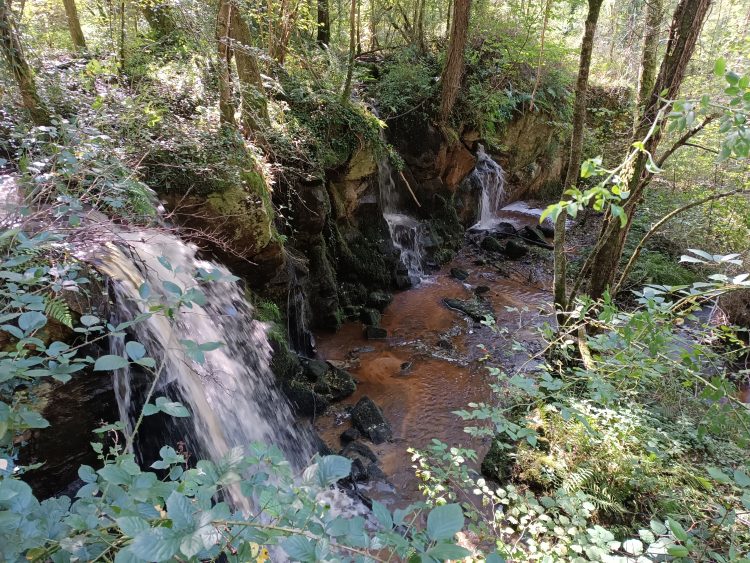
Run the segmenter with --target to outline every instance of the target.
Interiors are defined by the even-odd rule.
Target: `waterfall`
[[[139,433],[137,451],[143,455],[144,450],[162,445],[183,443],[192,460],[206,458],[216,461],[237,446],[247,447],[253,440],[278,445],[293,465],[300,467],[307,463],[313,450],[309,430],[294,428],[295,417],[288,402],[278,389],[269,365],[272,353],[263,323],[253,319],[253,311],[241,288],[225,267],[198,258],[196,247],[184,242],[174,235],[159,231],[118,232],[118,243],[107,242],[104,255],[97,248],[96,266],[109,277],[114,297],[113,322],[131,321],[147,311],[150,305],[173,301],[178,293],[199,291],[206,297],[181,308],[172,320],[159,313],[128,328],[150,357],[156,359],[159,378],[155,395],[182,402],[191,412],[190,418],[169,420],[165,431],[158,417],[147,417]],[[115,389],[121,419],[129,433],[142,408],[146,390],[154,377],[132,365],[115,373]],[[113,353],[123,353],[126,336],[111,336],[110,345]],[[211,351],[191,351],[189,340],[199,344],[218,342],[222,345]],[[147,297],[138,289],[146,282],[152,294]],[[206,277],[223,280],[205,282]],[[203,354],[204,362],[195,361]]]
[[[481,194],[478,213],[478,220],[473,229],[491,230],[498,222],[498,214],[505,200],[505,187],[506,181],[505,170],[486,153],[483,146],[479,143],[477,151],[477,162],[468,179],[473,188],[481,189]]]
[[[423,259],[424,251],[422,241],[424,228],[418,220],[400,211],[404,207],[396,187],[393,171],[387,155],[378,161],[378,180],[383,217],[387,223],[393,245],[400,252],[400,259],[406,270],[412,285],[418,284],[424,275],[423,268]]]
[[[289,280],[289,287],[287,297],[287,331],[290,348],[299,355],[310,358],[315,357],[316,351],[315,338],[307,325],[308,311],[308,303],[296,269],[291,258],[288,265]]]

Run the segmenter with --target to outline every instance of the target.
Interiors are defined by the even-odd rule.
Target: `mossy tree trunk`
[[[633,125],[637,126],[646,102],[653,88],[657,69],[657,58],[661,24],[663,15],[663,0],[646,0],[647,9],[642,50],[636,106]]]
[[[256,132],[268,124],[270,120],[268,112],[267,103],[259,66],[251,46],[251,34],[248,26],[240,12],[239,6],[232,0],[220,0],[219,11],[217,19],[217,35],[220,72],[219,71],[220,107],[221,119],[223,123],[234,124],[234,110],[231,93],[231,60],[235,59],[241,102],[241,123],[246,133]]]
[[[154,35],[159,40],[164,40],[173,38],[177,31],[177,27],[176,18],[173,7],[165,3],[160,4],[151,0],[146,0],[142,5],[142,12]]]
[[[330,41],[330,13],[329,0],[317,0],[317,36],[316,38],[319,45],[324,46],[328,46]]]
[[[75,0],[63,0],[70,35],[73,43],[76,50],[86,50],[86,45],[85,38],[82,31]]]
[[[350,30],[349,55],[345,82],[342,93],[342,99],[345,103],[349,100],[351,93],[351,88],[356,51],[356,26],[357,0],[351,0],[350,13]]]
[[[440,119],[442,123],[447,123],[458,95],[464,67],[464,54],[467,38],[471,4],[471,0],[455,0],[453,8],[453,20],[451,28],[446,62],[441,77],[442,91],[441,89]]]
[[[587,101],[587,95],[591,61],[597,24],[603,0],[589,0],[585,28],[580,51],[579,68],[577,77],[573,110],[573,129],[571,137],[567,171],[564,183],[566,189],[578,184],[582,157]],[[567,307],[566,283],[567,269],[567,260],[564,253],[565,239],[565,225],[567,217],[567,212],[561,212],[557,219],[555,227],[555,241],[554,294],[555,304],[559,310],[564,311]]]
[[[681,0],[675,10],[666,50],[658,75],[647,100],[643,114],[636,129],[634,141],[643,140],[657,119],[662,105],[662,91],[665,99],[676,99],[687,68],[708,13],[712,0]],[[589,288],[589,294],[594,298],[601,297],[613,281],[624,247],[625,241],[637,208],[651,179],[651,174],[646,171],[647,153],[641,152],[637,158],[629,185],[630,195],[624,206],[627,216],[626,228],[620,228],[620,220],[608,214],[604,222],[600,233],[601,249],[593,258]],[[662,130],[658,126],[645,145],[645,151],[654,155],[662,137]]]
[[[38,94],[32,72],[24,56],[22,47],[14,26],[13,17],[9,3],[5,0],[0,0],[0,48],[20,91],[23,106],[29,113],[35,125],[51,125],[50,113]]]

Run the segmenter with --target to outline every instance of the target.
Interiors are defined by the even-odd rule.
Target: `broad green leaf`
[[[179,549],[182,537],[176,532],[168,528],[161,527],[151,529],[142,533],[138,534],[129,548],[136,556],[148,561],[157,563],[171,559]]]
[[[726,68],[726,60],[722,57],[715,61],[714,68],[714,76],[720,77],[724,75]]]
[[[36,330],[44,326],[47,322],[47,317],[39,311],[29,311],[20,315],[18,319],[18,327],[26,333]]]
[[[460,505],[456,504],[447,504],[432,509],[428,515],[427,522],[427,531],[429,538],[436,541],[450,539],[464,527],[464,516]]]
[[[378,521],[385,531],[390,531],[393,526],[393,520],[391,515],[388,509],[381,503],[375,500],[374,500],[372,504],[372,511],[375,517]]]
[[[297,536],[292,536],[285,539],[281,544],[281,546],[288,555],[295,561],[306,562],[310,561],[311,562],[316,561],[315,544],[305,537]]]
[[[108,371],[120,369],[127,367],[128,363],[126,359],[118,355],[106,355],[98,358],[94,365],[94,371]]]
[[[138,516],[126,516],[116,519],[117,524],[125,535],[131,537],[135,537],[139,534],[144,532],[150,529],[150,526],[146,520]]]
[[[323,457],[317,462],[319,479],[321,486],[327,486],[335,483],[339,480],[346,477],[350,474],[352,461],[342,456],[332,455]]]
[[[436,545],[427,551],[425,554],[440,561],[463,559],[471,554],[471,552],[460,546],[448,543],[441,543]]]
[[[688,539],[688,535],[680,523],[670,517],[666,520],[671,531],[677,539],[681,541],[685,541]]]
[[[174,417],[189,417],[190,413],[186,407],[179,402],[175,401],[171,401],[165,397],[157,397],[155,400],[156,407],[164,413]]]
[[[125,347],[126,352],[128,356],[131,360],[135,361],[139,360],[145,356],[146,351],[144,346],[140,343],[136,341],[128,341]]]

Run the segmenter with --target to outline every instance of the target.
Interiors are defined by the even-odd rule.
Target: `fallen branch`
[[[401,178],[405,184],[408,190],[418,207],[421,207],[421,205],[415,194],[410,186],[403,173],[403,171],[399,171],[399,174]]]

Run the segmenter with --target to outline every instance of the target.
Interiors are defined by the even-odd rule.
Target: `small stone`
[[[371,308],[366,308],[361,310],[360,316],[360,320],[367,325],[374,326],[376,327],[380,325],[381,319],[381,313],[377,309]]]
[[[492,230],[492,235],[497,237],[501,237],[514,236],[517,232],[515,228],[511,223],[507,222],[499,222]]]
[[[353,424],[366,436],[375,444],[380,444],[392,438],[392,430],[381,410],[370,398],[365,396],[352,408],[351,415]]]
[[[368,306],[382,311],[389,305],[392,300],[392,296],[390,293],[383,291],[374,291],[369,294],[367,301]]]
[[[489,292],[490,292],[490,287],[483,285],[478,285],[474,290],[474,292],[478,295],[483,295]]]
[[[341,443],[345,445],[355,441],[361,437],[360,431],[353,427],[346,430],[340,435],[340,439]]]
[[[513,260],[517,260],[525,256],[528,252],[528,247],[521,243],[512,239],[507,241],[505,248],[503,252],[509,259]]]
[[[488,236],[482,240],[481,245],[481,249],[492,252],[502,252],[503,248],[500,242],[496,238]]]
[[[351,458],[361,457],[373,462],[376,462],[378,458],[374,452],[369,447],[363,443],[358,441],[352,441],[341,451],[340,455]]]
[[[465,280],[469,277],[469,273],[466,271],[462,269],[458,268],[451,268],[450,273],[452,277],[460,281],[464,281]]]
[[[451,339],[446,336],[441,336],[436,343],[437,346],[443,349],[448,350],[452,350],[453,348],[453,344],[451,340]]]
[[[324,377],[329,368],[328,364],[322,361],[303,358],[302,357],[301,362],[305,371],[305,377],[312,381],[317,381]]]
[[[365,329],[365,337],[369,340],[383,340],[387,339],[388,335],[387,331],[382,328],[371,326],[367,326]]]
[[[354,459],[351,464],[350,479],[355,482],[364,482],[368,480],[368,473],[367,469],[361,459]]]
[[[411,370],[412,366],[412,362],[403,362],[400,367],[400,370],[401,374],[405,374],[409,372]]]
[[[376,462],[371,462],[367,467],[367,471],[369,479],[374,480],[385,480],[386,476],[384,472],[379,467]]]

